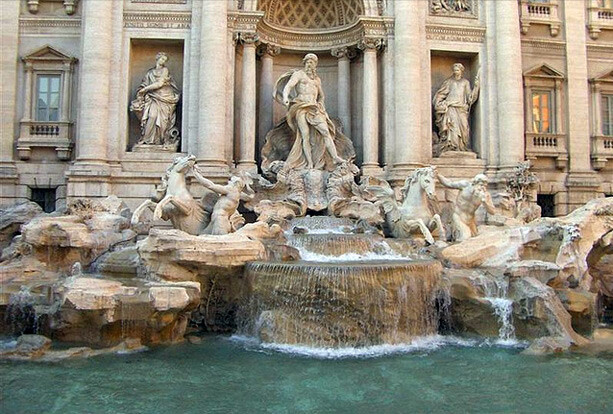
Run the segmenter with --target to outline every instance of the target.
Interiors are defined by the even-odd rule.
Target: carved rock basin
[[[442,266],[439,262],[430,260],[410,261],[357,263],[353,262],[333,263],[300,262],[292,263],[253,262],[246,265],[246,276],[249,294],[239,313],[239,331],[245,335],[257,337],[264,342],[325,347],[358,347],[385,344],[407,343],[414,337],[435,334],[437,330],[437,315],[434,303],[441,279]]]

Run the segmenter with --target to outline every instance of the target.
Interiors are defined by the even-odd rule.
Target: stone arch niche
[[[359,15],[363,15],[364,11],[363,2],[354,0],[330,0],[326,1],[316,0],[296,0],[292,1],[284,0],[260,0],[258,6],[259,10],[266,12],[264,19],[272,25],[283,27],[290,27],[296,29],[316,30],[325,29],[347,25],[357,21]]]

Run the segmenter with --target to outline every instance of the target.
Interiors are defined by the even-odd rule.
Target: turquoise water
[[[405,347],[382,347],[363,351],[347,350],[343,353],[319,352],[303,349],[262,347],[244,340],[205,336],[203,343],[161,347],[137,354],[108,356],[60,363],[0,363],[0,384],[2,388],[0,411],[5,414],[20,413],[283,413],[454,413],[463,412],[502,413],[613,413],[613,354],[602,354],[597,357],[577,354],[540,357],[520,355],[521,348],[436,338]]]

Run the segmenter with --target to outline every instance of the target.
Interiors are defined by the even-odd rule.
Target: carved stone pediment
[[[590,80],[590,82],[595,83],[613,83],[613,70],[607,70],[606,72],[598,76],[597,76]]]
[[[42,61],[52,61],[71,62],[76,61],[76,58],[72,57],[61,51],[49,45],[47,45],[35,50],[22,58],[24,62]]]
[[[524,77],[549,78],[560,79],[564,79],[565,75],[556,69],[549,65],[544,63],[531,68],[524,72]]]

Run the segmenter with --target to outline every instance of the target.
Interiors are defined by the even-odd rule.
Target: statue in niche
[[[282,75],[277,82],[275,88],[274,99],[287,107],[287,116],[267,136],[266,143],[262,151],[262,170],[267,171],[271,163],[280,160],[285,162],[284,169],[333,171],[337,165],[354,158],[355,154],[351,141],[344,135],[327,114],[324,102],[324,95],[320,79],[316,71],[318,59],[315,54],[309,53],[303,58],[304,68],[291,70]]]
[[[437,174],[439,180],[442,185],[448,188],[460,190],[455,202],[452,217],[452,241],[460,242],[477,235],[478,233],[475,214],[478,208],[483,205],[488,213],[492,214],[496,214],[496,209],[493,204],[491,196],[487,189],[488,179],[486,175],[482,174],[477,174],[471,181],[467,180],[451,181],[440,174]]]
[[[453,75],[446,79],[435,94],[433,101],[435,116],[435,121],[438,131],[438,139],[433,143],[435,157],[447,151],[457,151],[470,152],[469,116],[471,107],[478,98],[480,87],[480,77],[479,72],[475,79],[473,88],[471,88],[470,83],[464,76],[465,66],[456,62],[453,66]]]
[[[141,130],[141,136],[134,149],[144,146],[157,146],[164,150],[176,151],[178,146],[180,133],[177,127],[177,105],[180,99],[180,92],[173,80],[166,65],[169,56],[160,51],[156,56],[156,66],[148,71],[142,81],[136,93],[136,98],[131,102],[130,111],[135,113],[140,122]]]

